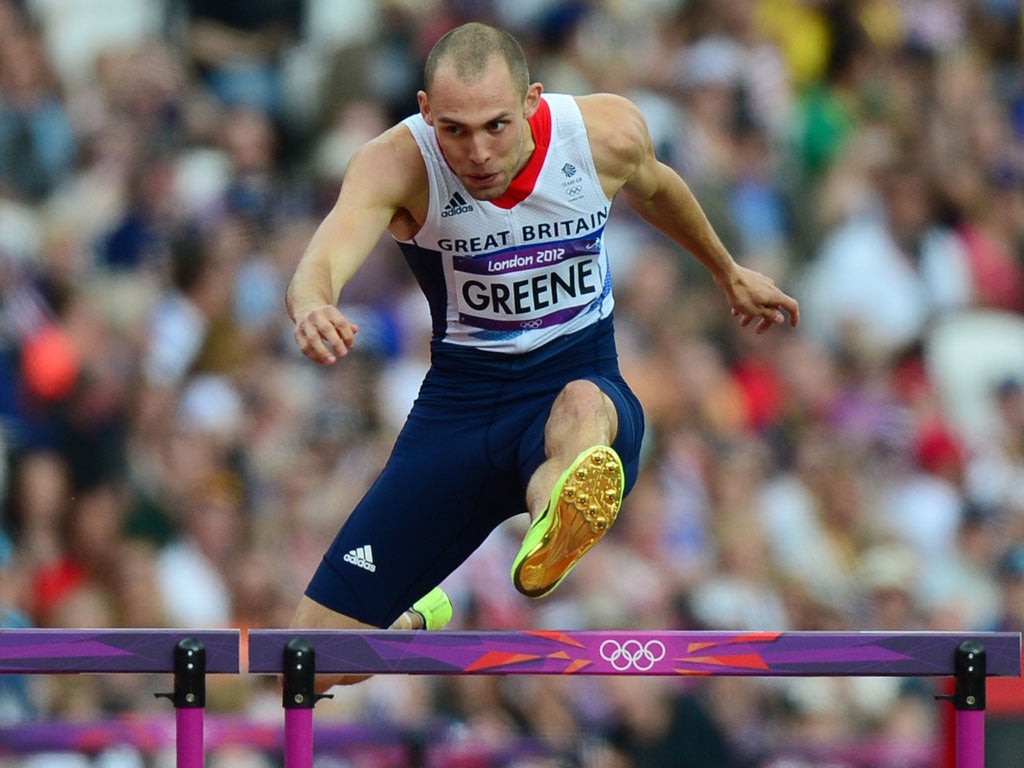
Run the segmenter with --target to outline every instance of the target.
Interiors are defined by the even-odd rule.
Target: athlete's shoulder
[[[647,126],[642,114],[637,106],[626,97],[609,93],[598,93],[585,96],[576,97],[591,144],[606,151],[629,155],[642,153],[646,147],[649,137]]]
[[[400,208],[428,187],[428,179],[425,165],[421,152],[411,131],[404,123],[399,123],[367,142],[355,152],[345,173],[344,182],[372,188],[387,196],[390,202],[397,203]]]
[[[384,167],[376,169],[378,173],[385,169],[390,174],[403,174],[423,167],[422,156],[418,145],[409,127],[404,123],[398,123],[364,144],[353,156],[353,162],[360,159],[364,164],[368,162],[381,163]]]
[[[644,159],[650,149],[651,143],[648,127],[640,110],[631,100],[619,95],[608,93],[599,93],[575,97],[583,118],[596,168],[605,181],[612,182],[611,186],[617,188],[616,181],[624,181]]]

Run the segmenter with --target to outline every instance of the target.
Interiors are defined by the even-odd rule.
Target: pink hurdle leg
[[[206,651],[204,644],[199,640],[192,638],[184,638],[176,646],[174,652],[174,691],[169,694],[155,694],[160,698],[168,698],[173,702],[175,709],[176,737],[176,768],[203,768],[204,758],[204,726]]]
[[[285,710],[285,768],[311,768],[313,763],[313,712],[311,708],[305,709],[290,708]]]
[[[958,710],[955,714],[956,756],[956,768],[984,768],[985,764],[985,710]]]
[[[176,742],[177,768],[202,768],[204,760],[204,710],[200,708],[176,708]]]
[[[955,714],[954,719],[956,768],[985,768],[985,718],[987,661],[985,649],[979,642],[969,640],[960,644],[956,651],[954,660],[955,672],[955,689],[952,698]]]
[[[312,768],[313,756],[313,709],[319,697],[315,691],[315,655],[311,643],[303,638],[295,638],[286,645],[283,654],[283,706],[285,710],[285,768]]]

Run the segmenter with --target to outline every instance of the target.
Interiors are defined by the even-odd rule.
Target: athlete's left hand
[[[738,319],[741,327],[746,327],[754,323],[757,335],[768,331],[772,326],[784,324],[788,312],[790,327],[796,327],[799,321],[799,306],[796,300],[779,289],[771,278],[756,271],[737,265],[727,280],[720,284],[731,306],[731,314]]]

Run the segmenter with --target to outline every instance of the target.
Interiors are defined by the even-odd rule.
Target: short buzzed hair
[[[450,30],[436,43],[429,54],[424,67],[424,89],[428,94],[441,64],[447,61],[451,63],[457,76],[461,81],[469,83],[476,81],[482,76],[492,58],[496,55],[505,61],[520,98],[525,99],[529,86],[529,72],[524,52],[516,39],[507,32],[481,23],[471,22]]]

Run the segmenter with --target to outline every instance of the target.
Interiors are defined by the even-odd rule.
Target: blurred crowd
[[[1014,0],[0,0],[0,627],[282,627],[338,526],[381,467],[427,365],[428,311],[396,248],[385,240],[341,297],[360,330],[356,353],[323,370],[297,354],[283,306],[284,288],[311,234],[336,197],[349,156],[365,141],[414,110],[423,57],[442,32],[466,20],[490,21],[513,31],[526,49],[532,76],[552,92],[616,91],[635,100],[647,118],[660,157],[684,175],[737,261],[766,272],[802,302],[801,327],[757,336],[737,328],[719,291],[693,259],[616,204],[606,236],[616,281],[616,320],[623,371],[645,406],[649,429],[641,478],[614,529],[552,597],[531,603],[514,592],[507,573],[527,520],[512,520],[444,584],[455,602],[454,629],[1024,630],[1024,21]],[[893,679],[452,678],[376,678],[317,705],[320,721],[448,722],[447,737],[485,745],[527,735],[552,753],[513,764],[602,768],[933,765],[941,727],[931,683]],[[151,694],[166,683],[139,676],[0,679],[0,723],[166,710]],[[281,695],[273,679],[211,680],[210,708],[255,718],[279,717]],[[219,765],[275,765],[252,750],[218,755]],[[385,765],[369,755],[339,765]]]

